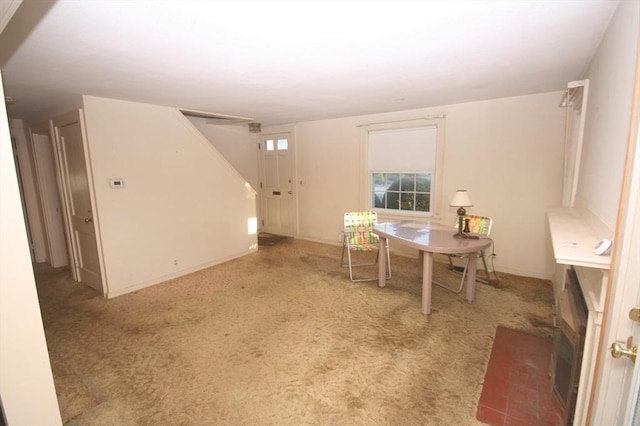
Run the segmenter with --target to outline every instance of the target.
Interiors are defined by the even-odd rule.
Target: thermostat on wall
[[[110,187],[115,189],[119,188],[123,188],[125,187],[125,183],[124,179],[120,178],[116,178],[114,179],[110,179],[109,182]]]
[[[612,243],[612,241],[607,239],[604,239],[597,243],[595,247],[594,248],[594,254],[599,255],[603,255],[607,253],[611,247]]]

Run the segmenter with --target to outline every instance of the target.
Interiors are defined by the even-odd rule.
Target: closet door
[[[73,249],[74,265],[77,274],[78,280],[105,294],[101,270],[101,262],[92,197],[89,172],[86,152],[87,148],[84,138],[84,132],[82,127],[81,112],[78,111],[53,120],[53,125],[56,142],[66,209]]]
[[[68,260],[67,247],[64,234],[63,217],[63,211],[59,194],[55,172],[53,151],[51,142],[48,134],[41,134],[32,132],[31,136],[34,160],[38,183],[45,229],[48,255],[48,259],[52,267],[56,268],[68,265]]]

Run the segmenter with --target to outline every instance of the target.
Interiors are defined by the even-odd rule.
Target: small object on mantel
[[[594,254],[601,256],[604,255],[608,254],[609,251],[612,245],[612,241],[607,239],[604,239],[599,242],[598,242],[594,248]]]

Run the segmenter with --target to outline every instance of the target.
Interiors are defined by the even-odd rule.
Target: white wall
[[[344,212],[365,207],[360,205],[360,147],[362,142],[358,125],[371,123],[446,115],[446,131],[443,200],[445,206],[442,220],[449,225],[455,221],[455,210],[446,206],[456,189],[467,189],[475,205],[468,212],[490,216],[494,219],[493,237],[496,244],[496,270],[527,276],[549,278],[554,272],[546,223],[546,208],[561,204],[564,124],[564,110],[558,107],[562,92],[552,92],[525,96],[407,111],[302,123],[295,123],[298,178],[306,183],[297,187],[299,206],[299,238],[337,244]],[[262,132],[271,132],[271,128],[265,127]]]
[[[55,391],[30,258],[26,231],[14,164],[5,105],[3,101],[0,106],[0,215],[0,397],[6,423],[10,425],[53,425],[62,424]],[[0,97],[4,98],[4,92],[0,84]]]
[[[622,1],[590,65],[588,75],[590,81],[581,166],[576,197],[576,206],[586,208],[611,229],[615,228],[616,219],[621,192],[623,172],[631,117],[632,95],[636,68],[637,38],[639,25],[637,11],[638,1]]]
[[[85,96],[83,102],[96,201],[98,210],[95,219],[102,239],[108,296],[112,297],[256,251],[258,235],[249,233],[248,222],[256,217],[255,192],[247,183],[177,109],[94,97]],[[126,186],[120,189],[110,189],[109,179],[123,178]]]
[[[257,148],[259,140],[254,134],[250,133],[246,124],[238,125],[211,125],[207,124],[207,119],[198,117],[187,117],[193,124],[213,145],[248,183],[254,188],[259,188],[259,180],[257,164],[258,153]]]

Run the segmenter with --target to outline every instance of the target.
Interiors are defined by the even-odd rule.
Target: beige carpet
[[[467,304],[462,293],[458,295],[434,286],[432,313],[427,319],[420,314],[421,287],[416,259],[392,256],[393,278],[383,290],[374,283],[350,283],[347,270],[339,267],[340,247],[289,239],[251,255],[109,301],[83,285],[70,281],[68,270],[35,269],[46,334],[61,411],[66,424],[83,425],[476,425],[475,412],[497,325],[544,336],[550,335],[552,293],[550,282],[500,274],[499,288],[479,284],[475,303]],[[436,264],[437,279],[457,281],[461,277]]]
[[[261,233],[258,234],[258,245],[261,246],[272,246],[288,238],[290,238],[289,237],[278,235],[261,232]]]

